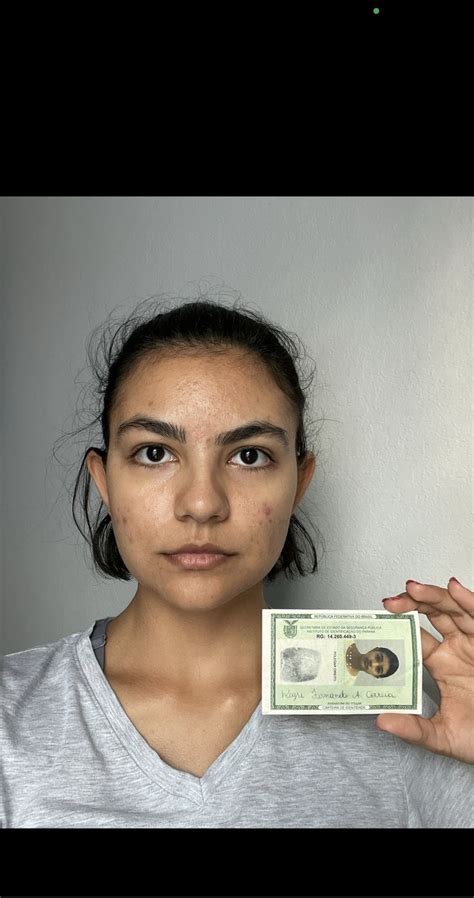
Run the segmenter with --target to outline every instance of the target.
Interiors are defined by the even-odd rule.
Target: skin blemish
[[[118,521],[119,519],[121,524],[125,528],[125,532],[128,540],[132,545],[134,542],[133,536],[131,534],[126,528],[129,519],[127,514],[120,512],[122,511],[117,511],[116,516]]]
[[[271,524],[272,520],[271,517],[272,513],[272,509],[271,506],[266,503],[264,503],[262,507],[263,512],[265,516],[269,521]]]

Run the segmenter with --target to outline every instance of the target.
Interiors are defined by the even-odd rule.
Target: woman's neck
[[[179,608],[141,592],[140,587],[128,607],[108,624],[105,654],[105,672],[112,675],[145,679],[148,683],[153,681],[170,693],[188,695],[198,694],[232,693],[250,689],[254,691],[261,688],[261,672],[262,608],[267,607],[261,592],[248,592],[214,609],[197,611]]]

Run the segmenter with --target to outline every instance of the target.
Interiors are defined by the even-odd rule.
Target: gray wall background
[[[2,540],[1,653],[19,651],[87,628],[96,618],[119,613],[132,598],[137,584],[102,580],[87,569],[82,540],[73,523],[64,481],[70,482],[71,444],[63,468],[49,461],[54,440],[80,423],[74,416],[82,383],[88,379],[85,346],[92,330],[113,311],[125,315],[140,301],[161,292],[186,293],[203,278],[224,282],[280,325],[300,335],[316,364],[313,417],[325,419],[315,447],[320,453],[314,480],[301,506],[325,537],[318,574],[294,582],[283,581],[265,589],[272,607],[381,608],[381,598],[404,591],[407,577],[445,587],[451,574],[473,587],[473,351],[471,266],[472,204],[470,197],[14,197],[2,199],[1,338],[2,392],[1,485]]]

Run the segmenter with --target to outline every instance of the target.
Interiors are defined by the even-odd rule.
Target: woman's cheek
[[[270,503],[264,502],[261,506],[259,516],[260,533],[266,536],[268,545],[272,547],[279,545],[284,535],[285,537],[288,530],[289,523],[286,506],[280,510]]]
[[[133,545],[135,541],[133,534],[134,529],[132,525],[129,511],[127,508],[117,507],[112,513],[112,522],[117,543],[119,540],[123,539],[126,544]]]

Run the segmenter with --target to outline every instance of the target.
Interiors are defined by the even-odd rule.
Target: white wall
[[[380,598],[403,591],[407,577],[444,586],[452,574],[470,587],[474,584],[472,510],[472,299],[470,275],[471,198],[455,197],[17,197],[3,199],[3,341],[4,389],[2,466],[3,528],[2,652],[16,651],[87,628],[96,618],[119,613],[133,595],[137,582],[104,581],[89,573],[61,479],[67,474],[48,462],[53,443],[62,432],[72,429],[80,385],[73,382],[86,363],[85,346],[91,332],[114,309],[124,315],[139,301],[159,292],[180,291],[208,275],[223,281],[283,327],[300,335],[317,364],[314,414],[326,419],[319,438],[319,467],[302,506],[320,529],[327,545],[318,574],[295,582],[281,581],[265,591],[273,607],[380,608]]]

